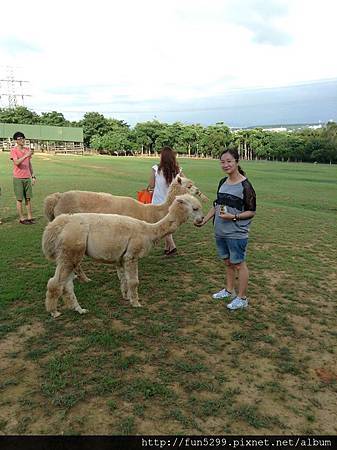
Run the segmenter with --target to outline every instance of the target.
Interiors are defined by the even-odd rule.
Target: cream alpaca
[[[138,297],[138,259],[146,255],[155,243],[166,235],[174,232],[182,224],[191,218],[197,223],[202,222],[203,216],[200,202],[188,193],[177,197],[169,208],[168,214],[158,222],[153,224],[129,217],[113,214],[79,213],[71,215],[63,214],[47,225],[43,234],[42,247],[45,256],[49,259],[58,262],[54,276],[48,281],[46,297],[46,309],[55,318],[61,314],[56,310],[59,297],[63,295],[68,307],[82,314],[88,311],[80,306],[74,292],[73,280],[75,271],[79,266],[85,254],[97,261],[116,264],[123,298],[129,300],[132,306],[136,307],[141,306]]]

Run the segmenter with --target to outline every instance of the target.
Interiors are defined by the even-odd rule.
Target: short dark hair
[[[19,138],[25,138],[25,137],[24,133],[20,132],[15,132],[13,136],[13,139],[16,140]]]

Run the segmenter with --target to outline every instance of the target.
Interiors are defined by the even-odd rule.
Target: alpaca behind
[[[169,206],[171,205],[175,197],[187,193],[200,196],[203,199],[207,199],[192,182],[187,178],[177,175],[170,185],[166,202],[160,205],[147,204],[143,204],[133,198],[124,196],[116,196],[108,193],[84,191],[69,191],[62,193],[57,193],[51,194],[44,199],[44,216],[50,221],[61,214],[68,213],[77,213],[86,212],[112,214],[118,214],[136,218],[151,223],[155,223],[167,214]]]
[[[50,221],[54,220],[55,216],[55,215],[54,211],[56,206],[62,195],[61,193],[57,192],[46,197],[44,203],[44,214],[48,221]]]

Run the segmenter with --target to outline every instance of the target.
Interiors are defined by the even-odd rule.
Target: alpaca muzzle
[[[196,218],[194,221],[194,225],[197,225],[202,223],[204,218],[203,216],[200,218]]]

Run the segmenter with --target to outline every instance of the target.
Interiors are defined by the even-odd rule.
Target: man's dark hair
[[[17,140],[19,138],[25,138],[25,135],[21,132],[16,132],[15,134],[14,132],[13,139],[13,140]]]

